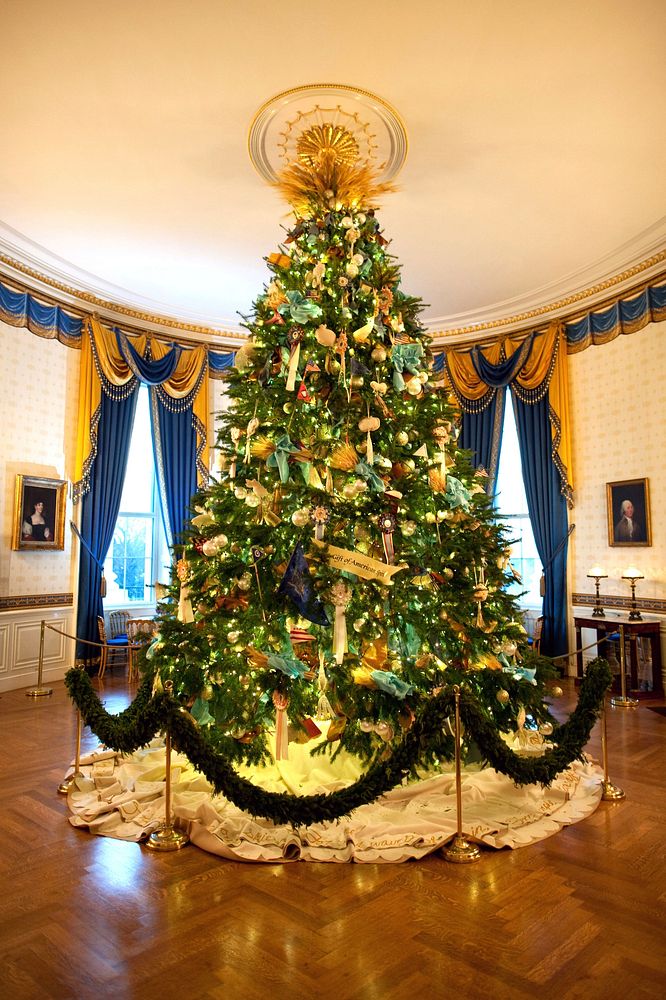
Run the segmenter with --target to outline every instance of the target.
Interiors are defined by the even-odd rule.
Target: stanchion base
[[[178,850],[189,844],[189,839],[188,835],[180,831],[175,830],[172,826],[164,826],[153,832],[144,843],[147,848],[152,850],[165,852]]]
[[[625,798],[625,792],[620,788],[607,779],[602,782],[602,795],[601,797],[603,801],[618,801]]]
[[[74,772],[62,781],[57,787],[57,791],[62,794],[68,794],[72,787],[76,783],[76,779],[84,777],[83,772]]]
[[[50,688],[40,687],[35,688],[31,688],[26,690],[26,696],[31,697],[36,697],[51,696],[54,690]]]
[[[464,864],[475,862],[481,859],[481,852],[477,846],[471,843],[464,838],[456,835],[450,845],[444,848],[442,852],[445,860],[455,863]]]
[[[612,696],[610,699],[611,706],[615,708],[635,708],[640,704],[638,699],[631,698],[624,696]]]

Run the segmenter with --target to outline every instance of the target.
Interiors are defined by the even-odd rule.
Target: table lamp
[[[628,567],[622,575],[622,579],[626,579],[630,581],[631,587],[631,608],[628,617],[629,621],[635,621],[642,620],[642,616],[637,607],[635,593],[636,581],[645,577],[639,570],[634,567]]]
[[[594,608],[592,614],[593,617],[605,617],[605,613],[600,601],[600,596],[599,581],[603,578],[607,578],[607,575],[602,568],[598,566],[594,566],[588,570],[587,577],[595,580],[596,595]]]

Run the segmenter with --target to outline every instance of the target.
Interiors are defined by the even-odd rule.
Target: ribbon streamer
[[[329,685],[325,670],[325,656],[323,652],[319,652],[318,688],[320,692],[317,707],[316,717],[319,719],[330,719],[335,718],[335,713],[326,694]]]
[[[288,721],[286,713],[289,702],[288,697],[275,689],[272,696],[273,703],[276,710],[275,753],[275,760],[288,760]]]
[[[345,612],[352,595],[351,589],[343,581],[339,581],[331,587],[330,598],[335,607],[335,613],[332,650],[337,664],[342,664],[344,656],[348,649],[348,642]]]
[[[395,554],[394,549],[393,536],[396,526],[396,516],[389,512],[381,515],[380,520],[380,526],[382,534],[383,545],[387,563],[392,566],[395,561]]]

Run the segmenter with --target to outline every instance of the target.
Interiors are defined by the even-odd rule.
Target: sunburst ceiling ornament
[[[359,158],[359,146],[351,133],[345,127],[328,122],[323,125],[315,125],[301,134],[297,141],[296,146],[299,161],[310,167],[317,167],[324,156],[332,154],[338,161],[350,165],[356,163]]]
[[[285,170],[299,164],[306,168],[313,168],[323,159],[336,161],[340,166],[368,169],[379,182],[388,182],[397,176],[407,156],[407,133],[400,116],[387,102],[370,92],[350,86],[334,84],[313,84],[282,92],[262,105],[251,124],[248,139],[249,156],[260,175],[271,184],[276,184]]]

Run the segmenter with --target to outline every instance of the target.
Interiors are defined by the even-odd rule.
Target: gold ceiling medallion
[[[281,92],[262,105],[251,124],[248,137],[248,151],[253,164],[263,178],[274,186],[285,170],[298,165],[307,169],[317,168],[323,160],[334,161],[342,168],[351,167],[370,170],[379,183],[388,183],[398,174],[407,156],[407,136],[405,126],[397,112],[383,99],[363,89],[337,84],[313,84]]]
[[[321,164],[323,158],[330,156],[339,162],[350,165],[355,163],[359,158],[359,145],[351,134],[345,127],[328,122],[321,125],[314,125],[299,136],[296,146],[299,161],[307,166],[315,168]]]

